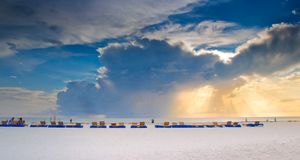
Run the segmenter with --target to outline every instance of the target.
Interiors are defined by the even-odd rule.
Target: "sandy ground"
[[[0,128],[0,159],[7,160],[97,160],[101,159],[110,160],[130,160],[134,159],[139,160],[212,160],[220,159],[225,160],[246,160],[250,159],[263,160],[295,160],[300,158],[300,122],[279,122],[277,123],[266,123],[265,127],[257,128],[211,128],[171,129],[156,129],[151,126],[147,129],[91,129],[87,128],[79,129],[58,129],[36,128]]]

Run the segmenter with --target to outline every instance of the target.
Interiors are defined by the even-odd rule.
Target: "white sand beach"
[[[39,128],[0,128],[0,154],[1,159],[6,160],[97,160],[101,159],[110,160],[129,160],[133,159],[140,160],[154,160],[158,159],[173,160],[214,160],[218,159],[229,160],[295,160],[300,158],[300,122],[278,122],[276,123],[265,123],[265,127],[251,128],[244,127],[240,128],[210,128],[156,129],[152,126],[146,129],[91,129],[86,127],[82,129],[61,129]]]

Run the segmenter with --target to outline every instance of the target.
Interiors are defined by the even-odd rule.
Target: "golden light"
[[[255,76],[241,77],[244,81],[242,85],[233,85],[229,87],[227,86],[229,83],[220,84],[215,86],[208,85],[195,88],[190,88],[181,90],[176,94],[174,102],[174,110],[172,113],[178,117],[190,118],[213,117],[257,117],[290,116],[300,116],[300,76],[298,75],[286,77],[274,76],[265,77],[254,75]]]

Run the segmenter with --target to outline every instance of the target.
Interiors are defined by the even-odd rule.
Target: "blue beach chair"
[[[125,124],[122,122],[117,123],[119,124],[115,123],[110,123],[112,124],[108,127],[111,128],[126,128]]]
[[[59,121],[57,125],[55,121],[51,121],[51,124],[47,127],[50,128],[66,128],[66,127],[62,121]]]
[[[147,128],[147,125],[146,127],[145,122],[140,122],[139,124],[135,123],[132,123],[131,128]]]
[[[97,122],[92,122],[92,126],[91,124],[90,128],[107,128],[106,123],[105,125],[105,121],[100,121],[99,124],[99,126]]]
[[[256,121],[253,123],[249,123],[244,126],[251,127],[262,127],[265,125],[259,122],[260,121]]]
[[[31,124],[30,127],[35,128],[46,128],[49,126],[45,124],[47,123],[44,121],[40,121],[40,123],[38,124]]]
[[[75,125],[73,124],[74,125],[70,124],[72,125],[66,125],[66,128],[83,128],[83,125],[80,123],[75,123]]]
[[[161,125],[159,124],[154,126],[156,127],[154,128],[171,128],[172,127],[169,122],[165,122]]]

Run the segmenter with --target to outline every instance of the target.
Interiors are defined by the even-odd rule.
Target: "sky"
[[[220,117],[300,116],[300,2],[296,0],[255,0],[251,1],[235,0],[164,0],[160,1],[146,0],[57,0],[51,1],[23,0],[1,0],[0,5],[0,116],[45,116],[56,115],[76,117],[98,116],[103,117],[174,117],[187,118]]]

